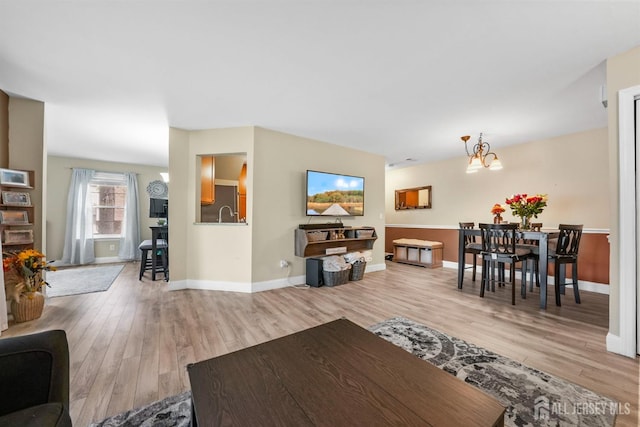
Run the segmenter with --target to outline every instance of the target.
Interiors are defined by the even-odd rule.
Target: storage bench
[[[404,239],[398,239],[393,241],[394,251],[393,256],[393,260],[397,262],[421,266],[431,268],[441,267],[443,258],[443,246],[442,242],[431,241],[415,239]]]

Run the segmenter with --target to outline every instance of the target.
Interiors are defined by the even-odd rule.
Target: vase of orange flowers
[[[521,229],[530,229],[530,221],[532,217],[537,218],[547,205],[547,194],[537,194],[534,196],[529,196],[525,193],[521,194],[516,194],[506,199],[506,203],[511,209],[513,215],[520,217],[521,225]]]
[[[505,212],[505,208],[503,207],[499,204],[494,204],[494,205],[491,210],[491,212],[494,216],[494,224],[500,224],[502,221],[501,213]]]
[[[28,249],[15,253],[10,253],[4,254],[3,263],[3,270],[5,274],[5,279],[9,276],[13,277],[14,286],[12,294],[11,309],[15,322],[18,323],[29,321],[39,318],[42,314],[44,306],[44,295],[40,292],[43,286],[50,286],[43,278],[43,271],[54,271],[57,269],[45,260],[45,255],[38,251],[33,249]]]

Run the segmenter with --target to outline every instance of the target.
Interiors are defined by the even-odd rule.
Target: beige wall
[[[618,247],[619,241],[618,236],[620,232],[618,223],[619,213],[619,201],[618,194],[619,190],[618,137],[618,92],[629,87],[640,85],[640,46],[629,51],[607,60],[608,122],[609,174],[608,178],[610,199],[611,236],[610,240],[611,246],[610,258],[611,270],[610,280],[611,288],[609,301],[610,307],[610,317],[609,332],[618,336],[620,332],[619,311],[619,272],[617,268],[619,261],[619,254]]]
[[[58,260],[62,258],[64,243],[68,193],[73,168],[85,168],[108,172],[137,172],[139,196],[140,228],[142,240],[151,238],[151,232],[149,226],[156,224],[157,219],[148,217],[149,207],[149,197],[146,189],[150,182],[161,179],[160,172],[167,172],[166,168],[151,166],[63,157],[53,156],[48,156],[47,160],[48,164],[47,181],[48,185],[46,215],[47,220],[46,253],[49,259]],[[104,258],[117,257],[119,249],[118,240],[98,240],[94,247],[97,258]],[[112,244],[115,249],[109,249]]]
[[[287,270],[279,268],[279,261],[284,258],[291,263],[291,277],[304,275],[304,258],[294,257],[294,231],[299,224],[308,222],[304,208],[304,186],[306,169],[365,176],[365,217],[344,219],[346,225],[371,225],[376,227],[381,242],[375,245],[373,264],[384,264],[384,158],[377,155],[261,128],[245,127],[241,128],[190,131],[170,129],[170,192],[172,196],[170,207],[171,279],[173,286],[246,291],[280,286],[287,283]],[[196,155],[201,154],[247,153],[247,225],[200,224],[194,223],[198,200],[196,196]],[[177,193],[175,186],[185,190]],[[173,203],[176,193],[179,203]]]
[[[359,176],[365,177],[365,215],[361,217],[342,218],[343,224],[351,226],[366,225],[375,227],[379,240],[374,244],[372,265],[384,265],[384,158],[378,155],[262,128],[256,128],[254,177],[255,192],[253,196],[254,210],[253,220],[254,224],[252,279],[257,282],[284,277],[286,272],[279,267],[279,260],[284,259],[291,262],[291,275],[296,276],[305,274],[305,258],[294,257],[294,231],[299,225],[310,221],[305,212],[305,185],[307,169]],[[314,217],[311,222],[326,222]]]
[[[609,196],[607,162],[607,129],[603,128],[554,138],[501,148],[497,152],[504,166],[500,171],[482,170],[474,174],[465,174],[466,156],[386,172],[386,219],[388,224],[409,224],[452,227],[457,229],[459,221],[492,222],[491,208],[496,202],[505,205],[505,197],[515,193],[547,193],[549,198],[548,206],[537,219],[546,227],[556,227],[560,223],[582,224],[587,228],[605,230],[609,228]],[[394,211],[395,190],[420,186],[432,185],[432,209]],[[508,210],[502,215],[506,221],[518,221]]]
[[[252,216],[251,207],[253,155],[253,127],[238,128],[189,131],[171,129],[169,137],[171,203],[169,208],[171,253],[170,259],[171,281],[178,282],[189,280],[193,283],[206,282],[224,283],[231,290],[236,282],[240,291],[243,284],[251,283],[251,248]],[[248,171],[247,184],[248,195],[247,212],[247,225],[230,225],[211,223],[196,223],[196,213],[199,208],[199,199],[196,195],[197,170],[196,155],[247,152]]]
[[[43,178],[46,174],[46,165],[45,154],[47,149],[46,145],[45,124],[45,107],[43,102],[21,98],[9,97],[9,158],[8,167],[15,169],[33,170],[35,174],[35,183],[31,184],[34,188],[30,192],[31,201],[34,206],[34,212],[35,220],[33,221],[34,247],[39,250],[47,246],[45,235],[46,227],[43,207],[47,201],[47,182]]]

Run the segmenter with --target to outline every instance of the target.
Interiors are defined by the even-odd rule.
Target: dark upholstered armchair
[[[72,425],[69,413],[69,350],[65,332],[61,330],[52,330],[34,334],[0,339],[0,411],[0,427],[17,426],[27,427],[36,426],[54,426],[59,427]]]

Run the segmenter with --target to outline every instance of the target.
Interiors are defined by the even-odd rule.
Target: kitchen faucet
[[[221,223],[222,221],[222,211],[226,208],[228,209],[231,216],[234,217],[235,215],[230,206],[226,205],[223,205],[219,210],[218,218],[218,222]]]

